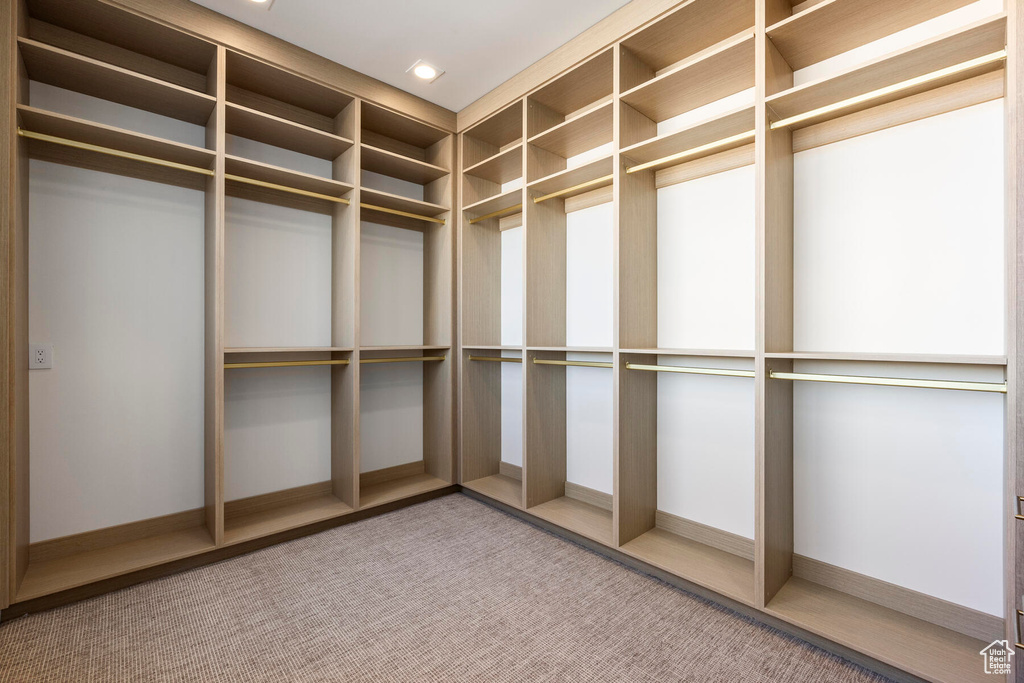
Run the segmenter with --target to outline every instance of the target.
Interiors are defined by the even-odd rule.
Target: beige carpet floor
[[[0,681],[274,681],[524,681],[865,682],[885,680],[839,658],[634,571],[462,495],[453,495],[236,558],[0,625]]]

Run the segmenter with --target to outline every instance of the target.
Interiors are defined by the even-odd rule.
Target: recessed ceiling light
[[[251,0],[251,2],[258,5],[263,9],[269,10],[271,6],[274,2],[274,0]]]
[[[429,83],[434,81],[446,72],[422,60],[417,60],[407,71],[407,73],[412,73],[418,78]]]

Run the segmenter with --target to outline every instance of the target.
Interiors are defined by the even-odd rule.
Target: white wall
[[[423,460],[423,368],[421,363],[364,364],[361,369],[360,424],[360,472],[367,472]]]
[[[225,372],[225,499],[229,501],[324,481],[331,480],[331,369],[323,367],[298,367],[292,368],[238,369]]]
[[[226,208],[225,304],[225,344],[229,347],[331,346],[332,225],[330,216],[252,201],[228,197]]]
[[[658,197],[658,347],[665,348],[753,350],[755,315],[755,210],[754,166],[748,166],[659,189]]]
[[[1003,395],[985,393],[796,382],[794,388],[795,552],[994,615],[1002,615],[1003,449]],[[1001,382],[1002,368],[848,363],[798,362],[795,371]]]
[[[523,229],[519,227],[503,231],[500,236],[501,240],[501,344],[509,346],[523,345]],[[523,423],[523,366],[505,362],[501,366],[501,459],[518,467],[522,465],[523,445],[522,439]],[[503,351],[503,355],[522,357],[519,353]]]
[[[1004,315],[1003,102],[999,100],[802,152],[795,158],[794,343],[796,350],[972,354],[1004,354]]]
[[[363,222],[361,245],[361,341],[363,346],[386,345],[423,345],[423,267],[424,246],[422,233]],[[423,369],[420,363],[363,365],[361,374],[360,427],[361,449],[360,471],[365,472],[421,460],[423,456]]]
[[[29,191],[29,340],[54,345],[53,368],[29,372],[31,464],[31,542],[35,542],[204,506],[204,197],[201,192],[44,162],[31,161]]]
[[[658,419],[657,434],[658,510],[752,539],[754,535],[754,379],[662,373],[658,378]],[[736,359],[660,356],[658,362],[663,364],[751,370],[754,366],[751,360]]]
[[[567,312],[566,337],[568,346],[609,347],[613,345],[613,207],[610,202],[567,214],[567,269],[566,302]],[[612,383],[614,373],[606,369],[567,367],[566,373],[567,481],[608,493],[612,493],[613,453],[612,425],[613,407]],[[611,354],[567,354],[567,360],[611,362]]]
[[[361,244],[361,309],[360,322],[361,345],[366,346],[393,345],[423,345],[423,262],[424,250],[423,233],[363,222]]]

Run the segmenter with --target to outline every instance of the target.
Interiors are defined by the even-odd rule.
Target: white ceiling
[[[269,11],[251,0],[196,0],[192,1],[452,110],[456,112],[627,3],[624,0],[275,0]],[[407,70],[419,58],[447,72],[430,85],[419,81]]]

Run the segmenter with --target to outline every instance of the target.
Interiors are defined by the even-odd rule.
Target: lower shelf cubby
[[[462,484],[467,488],[518,508],[523,507],[522,456],[522,402],[523,376],[521,348],[504,350],[492,347],[485,349],[463,349],[462,396]]]
[[[355,390],[351,350],[322,349],[305,351],[294,349],[276,351],[248,349],[227,354],[225,389],[225,476],[224,543],[234,544],[344,515],[355,510],[354,413]]]
[[[612,483],[613,476],[612,447],[612,357],[610,353],[583,353],[567,351],[529,350],[526,356],[526,413],[525,484],[526,508],[530,513],[600,543],[613,546]]]
[[[620,381],[620,514],[619,541],[623,552],[742,603],[754,605],[754,388],[752,359],[740,357],[713,357],[627,353],[621,356]]]
[[[360,359],[359,506],[363,509],[451,486],[453,480],[451,431],[448,427],[452,419],[452,388],[450,350],[446,347],[364,348]]]

